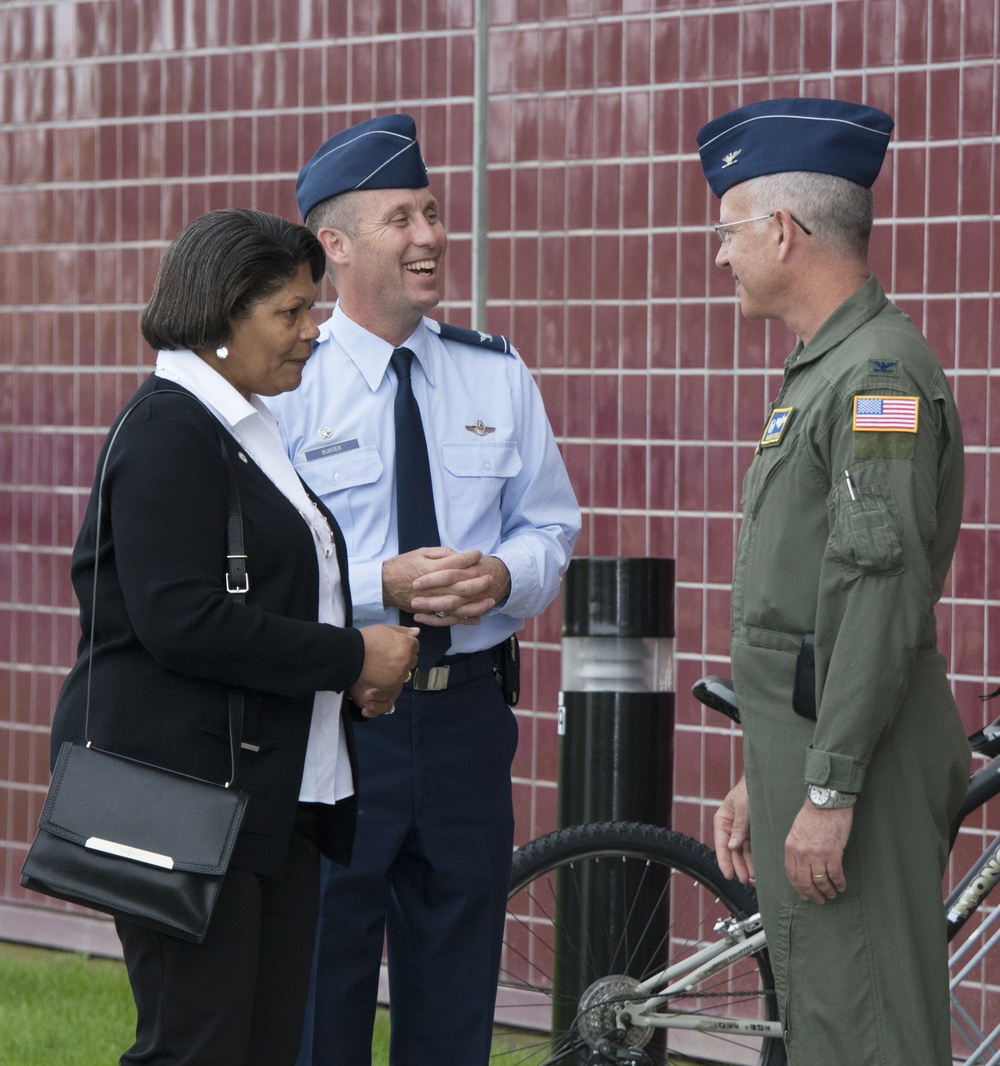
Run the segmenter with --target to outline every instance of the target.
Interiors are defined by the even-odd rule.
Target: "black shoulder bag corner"
[[[98,749],[90,742],[90,671],[92,667],[103,487],[111,449],[134,404],[120,420],[106,452],[99,483],[85,734],[86,746],[65,742],[60,748],[35,837],[22,868],[21,885],[34,891],[131,921],[197,944],[204,941],[249,798],[233,787],[238,770],[243,723],[243,691],[229,689],[230,781],[222,785]],[[228,485],[228,565],[225,587],[243,603],[247,585],[241,511],[236,481],[220,430],[220,438]]]

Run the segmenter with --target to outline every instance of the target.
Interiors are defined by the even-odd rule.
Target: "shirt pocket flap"
[[[298,461],[295,468],[314,492],[320,496],[377,482],[383,473],[383,464],[376,445],[368,445],[312,461]]]
[[[523,467],[515,441],[471,441],[443,443],[443,462],[449,473],[457,477],[514,477]]]

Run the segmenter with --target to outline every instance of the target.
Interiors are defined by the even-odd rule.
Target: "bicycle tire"
[[[497,1066],[545,1066],[629,1062],[651,1064],[750,1063],[754,1066],[786,1066],[785,1049],[781,1039],[631,1028],[615,1050],[597,1050],[595,1039],[607,1023],[608,1011],[598,1004],[614,995],[622,980],[641,979],[719,937],[713,927],[718,918],[745,918],[758,909],[752,888],[724,879],[710,850],[701,842],[664,828],[631,822],[608,822],[566,828],[540,837],[515,852],[511,881],[495,1022],[501,1034],[507,1026],[519,1032],[507,1043],[498,1035],[490,1061]],[[756,1020],[778,1018],[773,978],[765,949],[714,976],[711,986],[674,1008]],[[588,895],[599,920],[580,919],[578,903]],[[598,1005],[581,1011],[582,1004],[596,1001]]]

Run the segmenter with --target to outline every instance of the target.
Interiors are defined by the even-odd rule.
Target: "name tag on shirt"
[[[308,462],[313,461],[360,448],[357,438],[353,439],[325,444],[313,449],[306,450],[303,454],[304,459]]]

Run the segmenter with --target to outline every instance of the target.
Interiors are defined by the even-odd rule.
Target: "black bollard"
[[[563,581],[562,691],[560,696],[558,806],[560,827],[599,821],[637,821],[669,826],[671,813],[674,709],[674,560],[665,558],[581,558],[572,560]],[[585,881],[564,884],[557,878],[557,910],[552,1031],[565,1032],[572,1028],[582,996],[594,981],[607,976],[613,960],[602,956],[603,946],[622,943],[660,945],[666,925],[665,907],[661,923],[644,921],[641,929],[628,927],[639,920],[610,905],[612,900],[636,899],[635,914],[647,916],[666,900],[666,884],[662,874],[651,873],[635,886],[621,883],[627,875],[619,863],[589,866]],[[634,956],[650,958],[644,950]]]
[[[582,558],[572,560],[563,581],[562,688],[559,715],[560,752],[558,794],[559,825],[564,826],[594,821],[627,820],[669,825],[671,807],[674,709],[673,674],[674,600],[674,559],[664,558]]]

